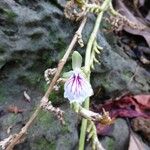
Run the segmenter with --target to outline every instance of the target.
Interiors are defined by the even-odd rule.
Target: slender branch
[[[101,24],[102,17],[104,13],[107,9],[109,6],[109,2],[110,4],[111,0],[105,0],[101,7],[101,9],[102,11],[98,14],[95,24],[93,31],[91,34],[91,35],[88,42],[86,50],[85,63],[85,71],[89,74],[88,79],[89,81],[90,79],[90,64],[91,60],[90,62],[91,57],[90,57],[91,55],[92,47],[96,38],[97,34],[99,30],[100,22]],[[80,137],[79,146],[79,150],[84,150],[85,140],[86,133],[87,123],[87,119],[82,119],[81,130]],[[86,99],[84,104],[84,108],[89,109],[89,99],[90,98]]]
[[[52,91],[54,86],[57,81],[64,66],[74,46],[78,39],[78,35],[81,35],[83,29],[85,25],[87,18],[86,16],[85,16],[82,21],[79,27],[70,44],[63,57],[60,61],[57,68],[57,72],[56,72],[48,89],[45,94],[41,100],[40,106],[39,104],[37,107],[37,108],[30,118],[28,122],[26,124],[21,130],[18,134],[16,134],[15,138],[12,139],[6,149],[7,150],[12,150],[16,144],[18,144],[20,140],[24,137],[27,132],[28,129],[32,124],[35,119],[38,115],[42,107],[41,103],[46,100],[48,102],[49,95],[50,95]]]

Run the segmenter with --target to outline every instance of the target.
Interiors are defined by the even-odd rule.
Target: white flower
[[[64,86],[64,91],[65,89],[64,96],[64,97],[69,99],[70,103],[75,102],[82,103],[86,98],[91,96],[92,94],[93,96],[93,90],[90,84],[85,78],[80,68],[82,63],[82,59],[81,55],[77,52],[76,51],[73,53],[72,60],[73,71],[70,71],[71,75],[69,79],[66,82]]]

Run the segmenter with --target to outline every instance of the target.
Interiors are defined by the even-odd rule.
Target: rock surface
[[[0,140],[8,136],[7,129],[12,126],[10,134],[11,133],[19,131],[35,108],[36,105],[40,99],[46,88],[43,74],[44,70],[50,67],[56,67],[57,62],[62,56],[77,28],[79,24],[70,21],[64,17],[63,10],[65,0],[61,1],[59,0],[55,1],[31,0],[4,0],[0,2],[0,86]],[[101,65],[96,65],[96,69],[92,73],[92,84],[95,90],[100,89],[104,90],[99,97],[103,97],[105,96],[110,97],[127,90],[134,93],[149,92],[150,87],[149,76],[150,78],[150,73],[124,53],[121,48],[118,47],[115,40],[108,37],[115,37],[108,35],[104,35],[101,33],[98,37],[98,44],[104,47],[101,56],[97,56],[101,63]],[[77,118],[71,111],[66,103],[64,103],[63,94],[63,90],[58,93],[53,93],[50,97],[54,104],[62,107],[66,113],[67,124],[65,127],[61,127],[60,123],[48,113],[44,114],[42,113],[38,120],[30,130],[27,140],[22,144],[17,146],[16,149],[20,150],[30,150],[28,149],[37,150],[48,149],[67,150],[75,149],[78,140],[77,125]],[[83,32],[84,41],[86,42],[89,35],[93,27],[94,16],[90,18]],[[8,113],[7,109],[9,105],[14,105],[24,110],[22,114],[14,114]],[[26,91],[31,97],[31,102],[29,103],[24,99],[23,92]],[[69,70],[71,65],[67,62],[65,70]],[[77,50],[81,50],[81,53],[84,54],[84,49],[77,48]],[[118,147],[125,144],[118,143]]]
[[[109,95],[111,97],[124,92],[130,92],[134,94],[145,93],[149,93],[150,85],[149,87],[150,75],[149,71],[144,69],[139,63],[132,59],[126,54],[125,54],[121,48],[117,46],[116,41],[110,38],[110,37],[115,38],[114,36],[110,34],[109,36],[109,34],[105,36],[101,35],[99,35],[98,38],[99,43],[103,48],[104,49],[101,56],[99,56],[99,60],[101,63],[101,65],[96,65],[96,69],[93,72],[93,74],[94,78],[92,78],[93,82],[92,82],[95,87],[98,87],[104,89],[107,94],[105,95]],[[114,41],[112,43],[111,39],[112,40]]]
[[[104,149],[111,150],[111,149],[114,150],[112,149],[117,150],[123,149],[121,150],[127,150],[128,146],[129,138],[129,129],[127,124],[125,120],[121,119],[117,119],[114,125],[114,129],[110,136],[109,137],[107,136],[103,138],[101,142],[102,142],[102,145],[106,148]]]

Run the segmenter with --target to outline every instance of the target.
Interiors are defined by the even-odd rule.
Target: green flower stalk
[[[105,0],[102,5],[101,8],[102,11],[98,14],[95,24],[93,31],[91,34],[91,35],[88,42],[86,50],[85,63],[85,72],[86,72],[88,76],[88,80],[90,81],[91,65],[90,63],[91,61],[92,47],[93,49],[94,42],[96,42],[96,38],[100,25],[104,12],[108,9],[109,5],[109,2],[110,4],[111,0]],[[87,119],[82,119],[81,129],[80,134],[79,149],[80,150],[84,150],[85,140],[86,133],[87,127]],[[89,109],[89,98],[87,98],[84,103],[84,108]]]

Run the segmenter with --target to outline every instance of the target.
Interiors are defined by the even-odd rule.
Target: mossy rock
[[[0,90],[0,103],[4,102],[6,100],[5,91],[5,90],[1,85]]]
[[[6,23],[11,23],[15,21],[15,19],[17,16],[17,15],[14,11],[7,9],[6,9],[2,7],[0,7],[0,12],[6,20],[8,22]]]
[[[107,141],[107,150],[115,150],[115,140],[112,138],[108,138]]]
[[[56,141],[52,141],[50,142],[45,139],[46,138],[40,137],[42,138],[37,139],[34,143],[31,148],[31,150],[56,150]]]

